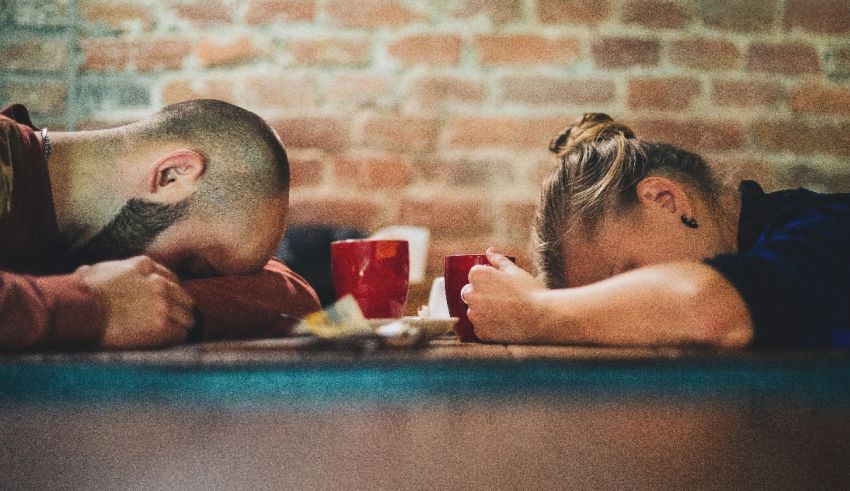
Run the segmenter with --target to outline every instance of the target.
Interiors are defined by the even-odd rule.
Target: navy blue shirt
[[[850,194],[821,194],[802,189],[765,193],[757,183],[744,180],[740,186],[742,200],[738,239],[739,253],[720,255],[705,261],[724,275],[736,288],[748,307],[754,327],[753,348],[835,347],[850,348],[850,315]]]

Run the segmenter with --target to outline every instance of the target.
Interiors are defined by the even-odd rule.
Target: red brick
[[[202,98],[210,98],[222,100],[233,103],[236,103],[234,92],[234,79],[223,76],[205,76],[200,78],[196,77],[174,79],[167,82],[163,88],[161,96],[161,100],[163,104],[169,104],[187,100]]]
[[[423,16],[411,10],[398,0],[329,0],[325,11],[332,24],[343,27],[397,27],[413,23],[424,19]]]
[[[796,112],[823,113],[843,114],[845,115],[850,114],[850,88],[821,82],[808,81],[801,84],[792,91],[791,98],[791,109]]]
[[[744,107],[773,106],[785,99],[785,90],[779,82],[771,81],[739,80],[718,80],[713,83],[712,96],[714,103],[723,107]]]
[[[311,75],[290,75],[273,73],[271,74],[258,74],[245,77],[245,102],[252,107],[259,107],[267,109],[274,108],[296,108],[315,107],[319,98],[319,83],[316,77]]]
[[[245,22],[253,25],[291,21],[310,21],[314,19],[316,11],[316,0],[250,0],[245,16]]]
[[[390,155],[382,157],[369,158],[366,172],[370,189],[395,189],[403,187],[410,183],[412,172],[411,164],[407,156],[403,155]]]
[[[530,237],[537,204],[537,200],[517,200],[505,202],[501,205],[499,215],[503,222],[505,228],[511,236],[527,239]]]
[[[833,47],[827,53],[829,76],[839,79],[850,79],[850,45],[845,46]]]
[[[697,152],[708,151],[720,151],[740,149],[744,143],[743,129],[739,121],[735,120],[674,120],[666,118],[663,119],[648,119],[633,121],[632,126],[638,137],[648,140],[672,144]]]
[[[320,151],[309,149],[287,149],[287,155],[290,166],[290,188],[296,188],[309,187],[319,185],[322,180],[325,164],[323,155]]]
[[[455,187],[467,191],[471,188],[481,188],[489,191],[493,185],[509,182],[514,180],[513,167],[515,163],[513,158],[509,156],[478,155],[474,156],[444,157],[429,154],[418,159],[415,164],[417,183],[434,185]]]
[[[816,123],[797,120],[780,120],[772,119],[753,122],[750,127],[750,132],[753,143],[757,148],[770,151],[783,151],[801,154],[831,154],[841,156],[850,156],[850,122],[828,122]]]
[[[571,37],[555,37],[551,38],[535,35],[523,34],[503,35],[481,36],[475,39],[475,46],[481,53],[481,65],[506,64],[566,63],[579,59],[581,52],[581,47],[578,39]]]
[[[785,28],[789,30],[796,28],[812,32],[824,34],[840,34],[850,31],[850,4],[845,0],[788,0],[785,4],[785,10],[783,19]]]
[[[83,70],[123,70],[132,66],[141,71],[150,71],[160,69],[173,69],[180,68],[191,47],[189,42],[178,38],[168,37],[166,38],[146,38],[136,41],[127,41],[123,39],[105,38],[92,38],[80,40],[80,46],[84,56]]]
[[[454,195],[441,195],[425,198],[404,197],[400,200],[397,223],[428,227],[434,235],[469,235],[492,232],[493,227],[493,219],[489,212],[489,204],[488,200],[467,197],[458,197]]]
[[[660,44],[658,40],[654,40],[635,38],[609,38],[600,38],[592,44],[591,51],[595,64],[603,68],[621,68],[633,66],[654,66],[658,64],[660,56]]]
[[[420,185],[437,186],[445,183],[446,177],[450,171],[449,169],[452,164],[451,160],[446,160],[435,154],[427,154],[414,157],[413,165],[414,173],[413,180]]]
[[[776,44],[760,43],[753,43],[750,47],[748,55],[748,68],[752,70],[794,75],[808,73],[815,73],[819,71],[819,58],[816,50],[811,44],[797,43],[780,43]]]
[[[546,158],[542,158],[538,161],[534,163],[528,172],[528,181],[536,187],[540,188],[548,177],[554,172],[558,164],[556,159],[550,153],[550,157]]]
[[[191,52],[191,43],[181,38],[169,37],[164,38],[144,39],[140,40],[134,44],[135,50],[132,57],[137,70],[142,71],[152,71],[162,69],[168,70],[181,68],[186,57]]]
[[[695,3],[697,8],[706,26],[724,30],[739,32],[761,32],[771,30],[775,17],[775,2],[771,1],[714,0]]]
[[[630,108],[639,109],[681,110],[690,107],[701,92],[701,85],[699,80],[691,77],[669,77],[665,78],[641,79],[632,79],[628,81],[628,88],[627,103]]]
[[[231,40],[223,40],[217,37],[210,36],[200,40],[196,46],[194,51],[200,62],[203,67],[211,67],[227,65],[233,65],[248,62],[260,56],[261,52],[252,39],[246,36],[242,36]]]
[[[414,164],[415,174],[415,180],[417,184],[426,184],[432,186],[454,186],[467,190],[471,188],[488,188],[499,179],[507,179],[513,163],[510,159],[494,159],[488,156],[475,158],[460,157],[456,158],[443,158],[438,155],[428,154],[417,159]]]
[[[67,0],[43,0],[36,2],[24,0],[7,0],[0,3],[0,16],[3,20],[5,29],[10,29],[12,25],[41,28],[46,27],[74,27],[74,16],[71,12],[77,7],[77,2],[71,2]]]
[[[445,256],[455,254],[480,254],[485,252],[489,247],[493,247],[498,251],[510,256],[516,257],[517,265],[529,271],[533,268],[530,256],[530,248],[527,240],[520,241],[496,237],[490,235],[463,237],[456,237],[436,235],[432,239],[426,271],[432,276],[443,276],[444,272]]]
[[[465,0],[458,2],[453,2],[449,12],[453,17],[460,18],[470,18],[478,16],[483,16],[496,25],[502,25],[515,20],[519,19],[521,9],[520,0]]]
[[[781,190],[783,189],[802,187],[819,192],[831,193],[840,192],[846,192],[850,191],[850,176],[845,169],[825,169],[817,165],[817,162],[808,162],[793,165],[789,167],[784,167],[777,172]]]
[[[322,64],[331,65],[360,65],[369,62],[371,45],[369,40],[365,37],[351,38],[329,38],[293,40],[288,42],[287,46],[294,56],[296,63],[310,65]]]
[[[132,49],[132,44],[122,39],[104,38],[89,38],[78,41],[84,57],[83,70],[123,70],[127,68],[130,63],[130,57]]]
[[[312,192],[308,193],[295,193],[291,196],[288,219],[290,225],[302,225],[313,224],[347,226],[368,232],[384,220],[382,208],[371,197],[343,197],[336,195],[328,196],[316,195]]]
[[[691,23],[691,14],[685,6],[671,1],[647,0],[631,0],[623,6],[622,21],[627,24],[635,24],[649,28],[655,28],[680,29],[685,27]]]
[[[191,21],[192,23],[204,25],[229,23],[232,22],[234,16],[233,5],[226,3],[222,0],[176,0],[175,10],[179,16]]]
[[[432,107],[436,105],[450,105],[458,103],[477,103],[482,101],[484,96],[484,89],[480,83],[473,81],[451,76],[425,75],[414,79],[410,84],[407,91],[407,98],[422,107]]]
[[[451,65],[455,65],[459,62],[461,49],[461,40],[459,36],[453,35],[414,35],[399,39],[390,44],[388,51],[390,55],[398,59],[404,64],[409,66],[419,64]]]
[[[595,79],[591,80],[565,80],[559,77],[519,76],[505,77],[501,82],[502,96],[505,101],[533,104],[560,105],[577,105],[600,104],[611,102],[616,95],[616,87],[612,81]]]
[[[559,133],[564,125],[564,120],[560,118],[522,118],[500,117],[464,117],[450,121],[445,131],[445,139],[449,146],[464,147],[479,147],[484,148],[497,147],[546,149],[551,138]]]
[[[710,155],[704,157],[722,184],[734,189],[743,180],[753,180],[759,183],[763,188],[773,190],[777,189],[777,179],[770,163],[766,160],[746,155],[726,155],[719,157]]]
[[[683,66],[700,69],[725,69],[737,67],[742,56],[736,45],[728,40],[691,38],[672,41],[670,45],[670,57],[673,63]]]
[[[384,76],[356,73],[342,73],[335,76],[328,84],[325,90],[325,98],[327,102],[342,104],[352,107],[366,106],[375,104],[389,92],[390,81]]]
[[[38,114],[61,114],[65,109],[67,98],[67,91],[64,84],[59,82],[29,83],[0,83],[0,108],[13,103],[22,103],[33,113]]]
[[[315,148],[333,152],[338,151],[348,146],[350,141],[350,133],[348,123],[341,119],[326,117],[294,117],[274,121],[269,124],[277,131],[287,148]]]
[[[418,152],[433,149],[436,142],[439,130],[439,122],[434,119],[415,117],[376,115],[369,115],[360,122],[363,143],[372,147],[401,152]]]
[[[68,49],[65,41],[60,38],[30,38],[25,40],[7,42],[0,46],[0,65],[6,71],[61,71],[66,68],[68,60]]]
[[[400,154],[379,154],[377,155],[347,155],[338,157],[334,161],[334,171],[336,182],[340,187],[345,188],[355,187],[372,191],[387,189],[396,189],[404,187],[411,182],[412,168],[408,156]]]
[[[427,276],[443,276],[445,269],[445,257],[449,255],[458,254],[482,254],[497,241],[492,236],[473,236],[460,238],[456,237],[446,237],[432,234],[427,261],[426,272]]]
[[[88,23],[97,24],[104,24],[115,30],[131,30],[137,26],[146,31],[153,27],[154,19],[152,9],[147,5],[132,1],[92,0],[81,0],[78,8],[80,16]]]
[[[411,171],[410,164],[405,156],[399,155],[394,155],[381,158],[375,158],[369,159],[366,169],[366,175],[368,179],[369,189],[397,189],[405,186],[409,184]]]
[[[596,25],[606,20],[612,12],[612,0],[537,0],[537,13],[539,20],[545,24],[563,24]]]

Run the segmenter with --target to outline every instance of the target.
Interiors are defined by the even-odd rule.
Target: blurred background
[[[553,164],[546,149],[549,139],[584,111],[603,111],[628,121],[641,137],[675,143],[703,154],[729,179],[756,178],[769,189],[801,185],[824,191],[850,191],[850,4],[847,0],[199,0],[0,0],[0,105],[21,101],[34,113],[34,122],[55,129],[93,129],[123,124],[180,100],[203,97],[223,99],[260,113],[279,131],[292,160],[291,223],[347,226],[368,233],[388,224],[422,225],[432,229],[428,276],[441,275],[443,254],[479,251],[496,244],[528,267],[529,229],[541,182]]]

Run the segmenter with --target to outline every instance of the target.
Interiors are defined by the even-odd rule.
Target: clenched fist
[[[191,297],[181,288],[177,275],[144,255],[123,260],[104,262],[78,268],[75,274],[79,274],[101,302],[105,312],[106,324],[100,343],[103,348],[141,348],[162,346],[180,343],[186,340],[187,332],[194,324],[192,310],[194,303]]]

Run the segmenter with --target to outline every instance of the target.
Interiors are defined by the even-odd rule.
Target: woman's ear
[[[693,206],[684,187],[676,181],[660,176],[650,176],[641,180],[636,187],[638,200],[642,204],[650,207],[648,208],[666,212],[676,216],[680,216],[693,217]]]
[[[178,150],[170,152],[155,162],[149,170],[147,180],[148,193],[158,201],[163,202],[175,202],[186,198],[194,193],[206,168],[206,162],[204,157],[196,151],[186,150]]]

